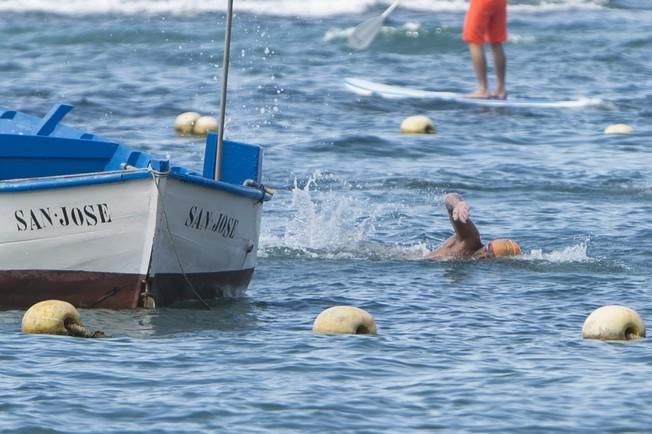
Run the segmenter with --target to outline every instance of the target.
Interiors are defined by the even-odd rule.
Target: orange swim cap
[[[515,256],[521,254],[521,250],[519,245],[515,241],[508,239],[497,239],[489,242],[487,246],[487,250],[492,254],[497,257],[508,256]]]

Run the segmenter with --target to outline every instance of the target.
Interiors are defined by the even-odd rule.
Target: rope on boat
[[[263,184],[255,181],[251,179],[246,179],[243,183],[244,186],[253,188],[257,189],[261,191],[261,199],[257,202],[261,203],[265,201],[271,200],[272,196],[274,195],[274,191]]]
[[[114,287],[108,291],[94,302],[88,305],[80,305],[80,307],[84,308],[86,307],[93,308],[107,299],[116,295],[119,291],[123,289],[123,287]]]
[[[147,168],[152,176],[157,189],[158,196],[161,202],[165,223],[165,227],[170,239],[175,258],[183,276],[184,280],[195,296],[207,310],[211,310],[209,305],[201,296],[193,286],[185,271],[175,245],[174,238],[169,226],[165,203],[159,187],[157,175],[165,175],[167,172],[160,172],[156,171],[150,167]]]

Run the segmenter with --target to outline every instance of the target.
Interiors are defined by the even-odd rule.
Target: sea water
[[[345,39],[355,25],[389,7],[389,0],[236,0],[225,137],[263,145],[265,184],[276,192],[264,207],[258,264],[246,297],[215,303],[210,311],[195,306],[144,311],[80,310],[84,324],[114,336],[96,340],[20,334],[21,310],[0,311],[0,431],[13,433],[348,432],[553,433],[650,432],[652,425],[652,363],[650,339],[620,344],[582,340],[581,325],[590,312],[605,304],[627,304],[652,325],[652,227],[652,127],[652,4],[647,0],[509,0],[507,53],[509,96],[560,99],[599,97],[609,104],[576,110],[491,109],[415,100],[394,101],[354,95],[342,86],[346,76],[433,90],[472,91],[474,80],[467,49],[460,39],[465,0],[402,0],[368,50],[353,51]],[[175,135],[172,123],[179,113],[189,111],[218,115],[226,1],[100,0],[1,0],[0,9],[2,105],[42,116],[54,102],[75,104],[65,123],[196,169],[202,166],[203,141]],[[488,261],[423,261],[417,259],[452,234],[442,197],[452,190],[463,195],[484,241],[507,237],[517,240],[525,251],[520,258]],[[378,336],[324,336],[311,333],[313,319],[332,305],[355,305],[372,313],[378,325]],[[400,135],[398,126],[405,117],[418,114],[430,117],[438,129],[434,135]],[[618,122],[634,127],[629,135],[607,135],[603,129]]]

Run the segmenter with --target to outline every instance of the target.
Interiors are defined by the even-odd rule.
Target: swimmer
[[[445,198],[445,205],[448,211],[450,221],[455,231],[453,235],[438,247],[426,255],[424,259],[440,259],[489,258],[503,256],[513,256],[521,254],[521,250],[518,244],[512,240],[504,239],[491,240],[487,245],[483,245],[481,241],[479,232],[474,224],[470,221],[470,212],[469,207],[462,197],[462,196],[456,193],[448,193]]]

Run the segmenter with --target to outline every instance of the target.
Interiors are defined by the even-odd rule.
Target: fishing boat
[[[0,308],[24,308],[46,299],[64,300],[78,307],[117,309],[161,306],[194,300],[206,305],[215,298],[241,295],[247,288],[255,268],[263,203],[271,198],[271,192],[262,185],[262,150],[260,146],[224,140],[223,136],[232,7],[230,0],[227,21],[219,131],[206,137],[203,171],[194,171],[128,146],[60,123],[73,106],[58,103],[42,117],[0,107]]]

